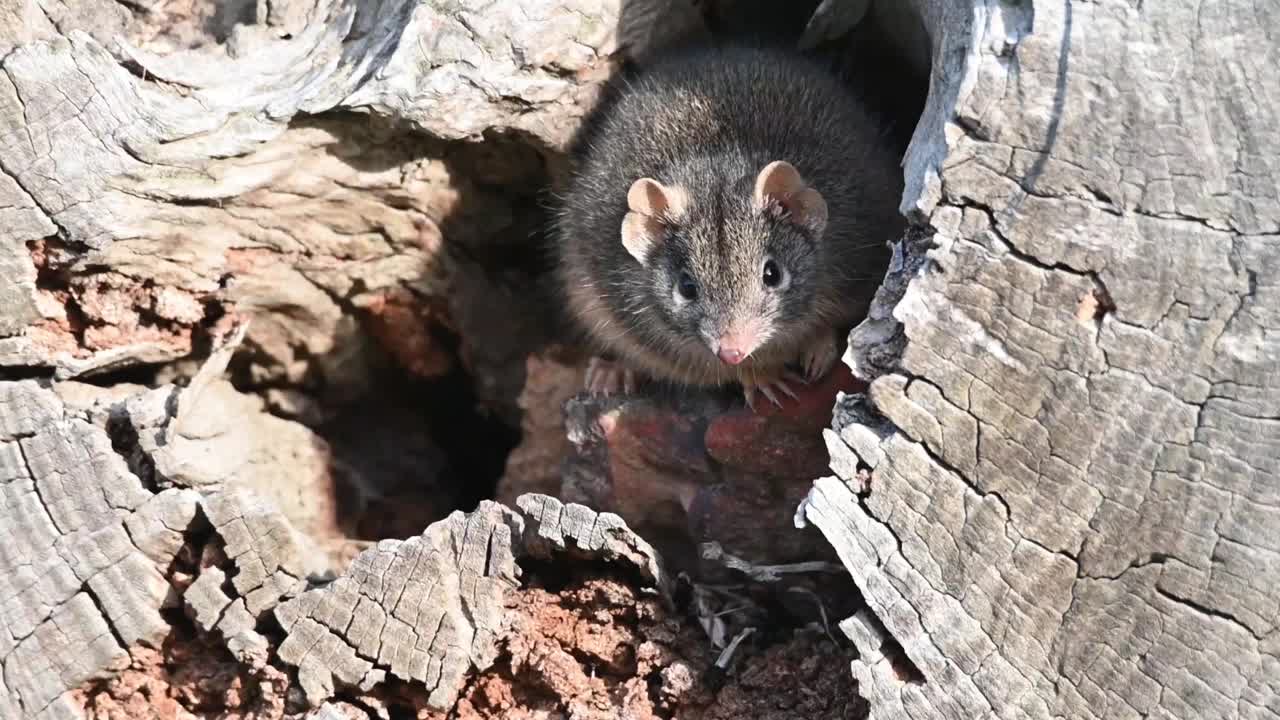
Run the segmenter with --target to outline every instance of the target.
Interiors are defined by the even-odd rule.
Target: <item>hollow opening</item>
[[[543,277],[547,270],[541,235],[547,221],[543,198],[557,154],[522,135],[494,133],[475,143],[446,141],[372,117],[345,113],[298,119],[280,142],[294,146],[295,167],[266,189],[235,199],[229,212],[281,230],[284,237],[244,251],[226,295],[233,306],[252,310],[249,334],[231,367],[233,384],[241,391],[260,395],[271,415],[306,426],[316,448],[296,451],[304,459],[319,456],[320,490],[333,496],[318,508],[334,516],[309,525],[310,530],[362,541],[410,537],[455,510],[468,511],[493,495],[509,454],[521,439],[519,397],[525,382],[526,359],[554,338]]]
[[[851,0],[822,10],[832,16],[851,10],[855,13],[843,19],[857,22],[835,37],[811,38],[805,53],[829,65],[892,126],[892,140],[903,153],[926,105],[931,67],[931,46],[924,24],[913,2],[897,0]],[[742,40],[795,47],[806,39],[806,28],[823,0],[799,0],[784,3],[773,0],[688,0],[673,3],[668,0],[624,0],[617,33],[629,59],[643,59],[689,42]],[[859,5],[866,9],[860,16],[856,15]]]
[[[562,177],[565,156],[522,133],[488,133],[478,142],[445,141],[372,116],[344,113],[297,119],[281,142],[293,144],[298,166],[271,187],[229,202],[230,212],[279,229],[290,241],[241,250],[237,277],[226,290],[232,307],[252,308],[259,320],[231,368],[237,389],[262,395],[271,414],[306,425],[323,448],[334,497],[334,525],[345,538],[364,540],[411,536],[455,510],[470,510],[482,499],[494,497],[513,450],[521,449],[528,412],[557,416],[539,420],[560,430],[558,407],[525,408],[521,394],[554,381],[527,377],[535,357],[567,339],[551,295],[546,237],[552,179]],[[854,31],[813,49],[883,116],[900,153],[904,151],[923,107],[928,84],[927,63],[909,42],[911,15],[877,2]],[[797,40],[818,0],[787,4],[726,0],[689,4],[705,31],[715,36],[739,31],[745,22]],[[552,443],[530,450],[549,466],[569,450],[561,431]],[[652,0],[624,3],[622,23],[637,18],[636,7]],[[676,39],[687,30],[655,26],[654,33]],[[577,355],[553,370],[568,378]],[[280,284],[296,284],[281,301]]]
[[[597,492],[588,480],[581,480],[592,506],[617,512],[658,546],[669,566],[694,568],[690,574],[702,580],[723,570],[697,559],[681,530],[691,530],[692,545],[710,538],[757,564],[786,563],[825,558],[831,549],[825,539],[804,536],[795,530],[791,514],[817,474],[809,474],[809,460],[820,454],[817,473],[826,473],[826,448],[816,441],[829,424],[834,388],[830,397],[812,404],[811,424],[778,422],[774,429],[753,435],[756,419],[725,422],[717,411],[677,408],[670,417],[656,410],[656,419],[637,417],[632,425],[611,420],[618,437],[587,448],[590,453],[607,444],[612,473],[605,492]],[[805,52],[835,72],[887,126],[887,140],[899,158],[904,157],[924,110],[929,90],[931,58],[929,39],[912,4],[889,0],[871,0],[864,16],[848,33],[820,43]],[[633,57],[623,72],[642,71],[647,60],[689,42],[731,42],[738,38],[796,46],[821,0],[781,3],[770,0],[690,0],[686,3],[663,0],[624,0],[618,35]],[[753,600],[767,621],[756,625],[778,629],[783,635],[812,621],[815,614],[837,619],[851,615],[862,602],[848,577],[840,574],[828,585]],[[663,506],[654,487],[664,482],[680,500],[674,531],[655,509]],[[703,473],[698,454],[683,450],[715,436],[715,467]],[[788,459],[764,472],[751,462],[771,454]],[[632,447],[665,441],[681,449],[664,454]],[[712,427],[681,431],[680,421],[709,418]],[[888,268],[888,256],[881,267],[864,269],[880,279]],[[652,473],[629,472],[628,464],[640,465]],[[662,464],[684,466],[678,471],[667,471]],[[763,643],[776,642],[779,638],[759,636]],[[605,464],[590,457],[583,465]],[[794,441],[782,440],[791,431]]]
[[[458,363],[438,378],[422,379],[388,366],[380,373],[376,384],[359,397],[341,406],[314,430],[330,446],[332,471],[339,493],[341,522],[351,537],[361,540],[411,537],[454,510],[472,511],[482,499],[491,498],[505,467],[506,457],[521,439],[519,429],[503,419],[477,396],[474,377]],[[455,353],[458,341],[453,339],[448,348]]]

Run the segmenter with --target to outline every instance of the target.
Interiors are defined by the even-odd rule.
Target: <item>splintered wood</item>
[[[167,571],[197,515],[198,493],[178,488],[157,493],[148,490],[113,449],[105,433],[81,419],[66,415],[55,393],[32,382],[0,383],[0,529],[0,654],[5,672],[0,687],[0,717],[61,717],[70,712],[69,693],[91,679],[103,677],[128,664],[128,648],[136,644],[158,644],[170,628],[160,612],[171,603]]]

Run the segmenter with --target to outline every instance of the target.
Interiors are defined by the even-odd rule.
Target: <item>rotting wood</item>
[[[827,533],[870,605],[841,625],[862,651],[854,670],[878,717],[1280,717],[1279,492],[1280,418],[1280,222],[1276,4],[912,1],[930,41],[934,83],[907,161],[903,210],[929,231],[903,244],[871,322],[855,331],[848,363],[876,381],[866,398],[844,397],[826,439],[839,477],[818,481],[804,516]],[[444,141],[514,130],[555,148],[569,135],[607,63],[618,8],[612,3],[500,3],[482,18],[396,1],[263,4],[258,22],[230,29],[218,49],[175,50],[189,41],[116,3],[49,4],[4,0],[0,21],[0,365],[30,373],[53,369],[59,380],[188,355],[199,327],[220,324],[210,306],[264,317],[247,340],[293,382],[341,345],[350,307],[386,304],[388,293],[361,295],[341,256],[361,263],[363,287],[400,290],[418,281],[432,241],[400,207],[449,175],[447,167],[409,162],[418,151],[359,144],[421,174],[354,173],[329,150],[363,143],[362,133],[297,118],[344,109],[405,122]],[[71,691],[119,668],[129,644],[155,642],[167,631],[161,610],[182,603],[200,627],[220,632],[232,653],[250,665],[263,660],[257,618],[310,603],[327,589],[301,590],[308,552],[287,529],[306,524],[237,482],[262,475],[234,451],[219,464],[192,461],[247,447],[242,428],[171,417],[169,401],[197,398],[170,387],[81,407],[65,399],[72,386],[0,382],[0,665],[0,716],[76,717]],[[229,558],[211,557],[178,601],[167,594],[166,568],[205,517]],[[324,215],[300,236],[268,220],[295,198],[325,195],[302,181],[315,178],[363,223],[351,237],[316,203],[290,219]],[[566,527],[608,549],[589,510],[486,509],[505,519],[579,517]],[[375,662],[328,639],[341,680],[375,678]],[[104,428],[117,417],[139,435],[122,457]],[[300,651],[313,701],[333,686]],[[218,377],[203,402],[243,401]]]
[[[404,541],[385,541],[359,555],[342,577],[277,606],[275,613],[288,635],[278,650],[281,660],[298,668],[299,680],[310,702],[317,704],[332,697],[339,685],[369,689],[388,676],[425,685],[430,706],[445,711],[453,706],[469,672],[486,670],[495,660],[503,632],[504,594],[518,586],[520,557],[550,558],[560,551],[611,561],[636,572],[657,588],[666,585],[655,552],[616,516],[573,504],[566,505],[549,496],[526,495],[518,499],[520,513],[486,500],[472,514],[458,512],[428,528],[421,536]]]
[[[1,714],[6,717],[76,717],[70,694],[88,680],[107,676],[128,664],[127,648],[139,643],[157,645],[170,631],[159,610],[174,606],[168,566],[206,521],[213,537],[199,551],[206,557],[181,598],[197,626],[220,635],[233,655],[250,667],[262,667],[271,653],[297,670],[308,700],[318,706],[343,686],[369,690],[388,675],[426,684],[433,707],[450,708],[467,674],[492,664],[502,627],[503,595],[518,583],[517,559],[527,556],[549,559],[564,551],[617,563],[657,589],[667,584],[655,552],[617,517],[533,494],[518,498],[519,512],[488,501],[470,515],[457,513],[408,541],[384,541],[363,553],[334,581],[308,589],[304,541],[275,505],[242,487],[150,490],[133,473],[102,430],[64,412],[57,395],[31,381],[0,384],[4,420],[0,465],[6,525],[6,563],[0,583],[5,639]],[[257,629],[264,614],[273,612],[288,635],[276,649]]]

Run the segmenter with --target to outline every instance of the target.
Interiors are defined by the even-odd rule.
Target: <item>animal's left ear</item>
[[[757,177],[753,193],[753,203],[757,209],[779,208],[785,210],[796,224],[806,227],[817,236],[825,229],[828,217],[828,209],[824,198],[817,190],[807,185],[794,166],[785,161],[774,161],[763,168]]]
[[[665,227],[661,221],[653,217],[633,211],[625,214],[621,229],[622,244],[629,254],[643,266],[647,266],[652,252],[658,245],[665,231]]]

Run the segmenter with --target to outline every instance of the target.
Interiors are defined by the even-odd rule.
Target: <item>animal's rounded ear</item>
[[[621,237],[624,248],[642,265],[646,265],[653,251],[662,240],[665,233],[665,226],[661,221],[654,217],[633,211],[626,214],[621,227]]]
[[[788,162],[779,160],[770,163],[763,168],[757,177],[753,192],[753,202],[756,208],[762,210],[772,207],[778,207],[788,212],[793,222],[806,227],[816,234],[821,234],[827,222],[828,210],[825,200],[819,191],[807,185],[795,167]]]
[[[682,188],[664,185],[656,180],[646,177],[635,181],[628,190],[627,197],[629,212],[625,215],[621,229],[622,243],[629,253],[643,266],[664,237],[667,223],[677,220],[682,216],[687,206],[687,197]]]
[[[804,189],[806,185],[796,168],[786,161],[779,160],[770,163],[763,168],[757,177],[754,189],[754,199],[758,205],[763,205],[768,198],[778,198]]]
[[[683,214],[687,201],[686,195],[680,187],[666,186],[654,179],[646,177],[635,181],[631,186],[627,195],[628,207],[630,211],[656,218],[664,216],[675,218]]]

